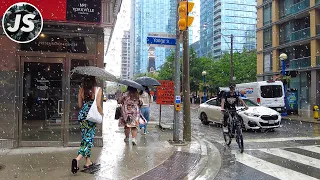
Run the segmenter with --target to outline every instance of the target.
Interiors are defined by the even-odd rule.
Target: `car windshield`
[[[243,100],[246,104],[247,106],[252,107],[259,106],[259,105],[248,99],[243,99]],[[241,106],[240,107],[244,105],[239,101],[239,105],[237,106]]]

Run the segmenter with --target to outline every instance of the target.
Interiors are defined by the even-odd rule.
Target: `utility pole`
[[[175,58],[175,70],[174,75],[175,81],[175,87],[174,91],[175,97],[179,97],[180,95],[180,54],[180,45],[179,41],[180,37],[180,32],[178,23],[179,19],[179,11],[178,11],[180,0],[176,0],[176,39]],[[173,135],[173,140],[174,142],[178,142],[179,140],[179,127],[180,115],[180,111],[177,110],[177,108],[174,108],[174,116]]]
[[[186,141],[191,141],[191,126],[190,107],[190,87],[189,68],[189,34],[188,30],[183,32],[183,78],[183,83],[184,81],[183,88],[184,101],[183,106],[183,126],[184,124],[183,139]]]
[[[231,41],[230,56],[230,80],[229,80],[231,84],[233,81],[234,74],[233,71],[233,34],[231,34]]]

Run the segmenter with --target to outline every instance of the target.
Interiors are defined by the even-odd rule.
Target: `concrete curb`
[[[205,180],[210,179],[214,179],[217,175],[220,169],[222,164],[221,162],[221,158],[219,150],[211,143],[205,140],[204,141],[200,139],[200,138],[196,136],[192,136],[199,144],[200,142],[201,154],[201,158],[197,165],[194,169],[188,176],[184,178],[184,180],[188,180],[193,179],[191,180],[198,179],[202,180],[201,179]]]
[[[300,121],[304,122],[313,123],[320,124],[320,120],[316,120],[312,121],[303,119],[299,119],[294,117],[290,118],[292,117],[281,117],[281,120],[296,121]]]

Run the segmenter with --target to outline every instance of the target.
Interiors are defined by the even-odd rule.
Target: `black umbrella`
[[[153,78],[149,77],[144,76],[146,77],[141,77],[136,79],[135,81],[140,84],[144,86],[161,86],[160,82]]]
[[[130,86],[137,89],[141,90],[145,90],[145,88],[140,84],[136,82],[131,80],[126,79],[124,80],[120,80],[118,83],[128,86]]]
[[[76,73],[84,75],[93,76],[100,78],[104,80],[111,81],[116,81],[117,78],[113,75],[105,70],[105,69],[93,66],[78,66],[71,71],[74,73]]]

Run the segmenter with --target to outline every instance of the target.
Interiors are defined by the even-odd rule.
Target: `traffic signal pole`
[[[179,11],[179,22],[178,20],[179,30],[184,33],[183,34],[183,76],[182,80],[183,84],[183,128],[184,126],[183,133],[183,140],[187,141],[191,141],[191,126],[190,107],[190,89],[189,68],[189,36],[188,27],[190,27],[194,19],[194,17],[189,16],[189,12],[191,12],[194,6],[194,3],[192,2],[189,3],[188,0],[184,0],[179,3],[178,13]]]
[[[180,0],[177,0],[176,3],[176,38],[175,57],[175,68],[174,77],[175,87],[174,91],[175,97],[180,96],[180,54],[180,45],[179,41],[180,37],[180,32],[178,23],[179,19],[179,11],[178,11]],[[179,142],[179,127],[180,115],[180,111],[176,108],[174,108],[174,115],[173,134],[173,141],[175,142]]]

